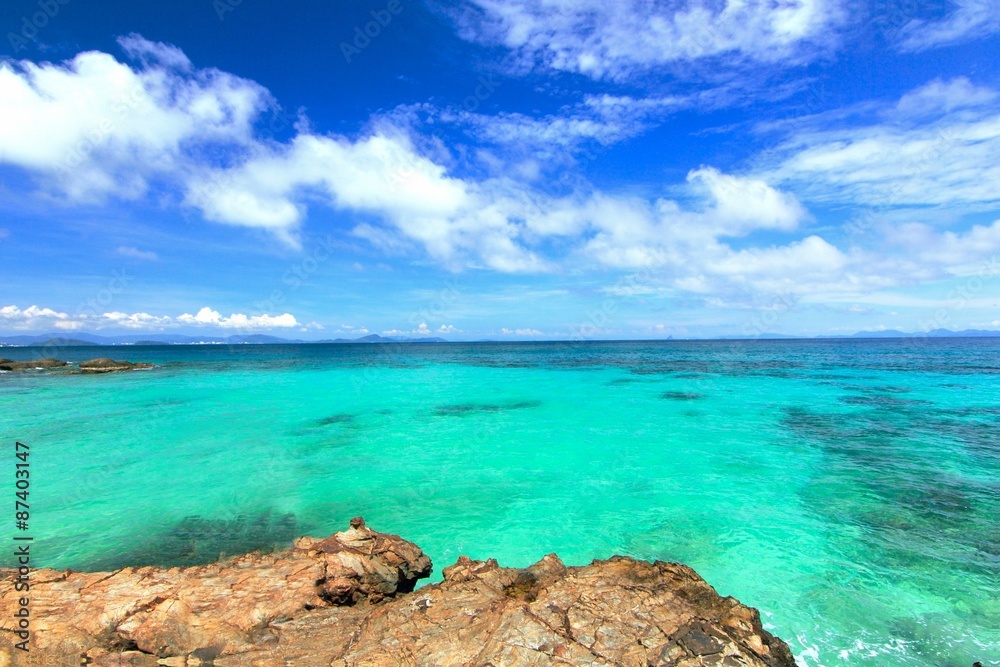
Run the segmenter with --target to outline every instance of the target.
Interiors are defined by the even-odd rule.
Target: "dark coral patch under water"
[[[343,413],[344,414],[338,414],[323,418],[316,421],[317,425],[324,426],[335,424],[346,423],[353,421],[355,419],[355,415]]]
[[[886,409],[893,409],[908,408],[921,405],[930,405],[930,402],[918,399],[901,399],[894,396],[882,394],[870,394],[859,396],[843,396],[839,400],[845,404],[872,407]]]
[[[442,405],[435,408],[435,414],[439,416],[463,416],[486,413],[494,413],[506,411],[538,407],[542,404],[541,401],[533,400],[522,400],[505,403],[491,404],[475,404],[471,403]]]
[[[612,380],[611,380],[606,383],[607,386],[613,386],[626,385],[644,382],[648,382],[651,380],[645,380],[637,378],[617,378]]]
[[[661,398],[669,400],[682,401],[689,401],[702,399],[706,395],[695,392],[671,391],[661,393]]]
[[[846,401],[875,409],[851,414],[810,412],[801,408],[787,408],[782,423],[801,440],[818,446],[825,455],[824,472],[801,491],[807,506],[837,525],[863,527],[862,533],[846,532],[842,548],[848,554],[863,548],[869,563],[903,573],[928,590],[940,590],[943,597],[948,597],[949,578],[940,574],[941,555],[946,552],[954,572],[985,579],[997,560],[989,555],[1000,550],[1000,532],[989,528],[989,516],[997,511],[996,490],[983,480],[955,477],[939,464],[944,452],[974,452],[967,441],[987,437],[983,425],[938,417],[941,410],[928,409],[923,401],[906,401],[883,395],[881,401]],[[934,447],[916,448],[913,443],[934,442]]]
[[[201,565],[214,562],[224,557],[256,551],[267,552],[287,546],[298,536],[299,528],[295,515],[290,513],[278,514],[269,510],[254,514],[239,513],[229,518],[207,518],[200,516],[188,516],[130,550],[120,553],[111,554],[87,564],[90,571],[108,571],[125,567],[151,565],[167,567]]]

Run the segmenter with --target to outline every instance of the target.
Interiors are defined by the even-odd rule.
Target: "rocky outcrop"
[[[127,568],[110,573],[83,573],[42,570],[31,573],[31,601],[33,644],[36,652],[57,655],[79,655],[131,649],[162,657],[186,655],[203,648],[225,654],[251,651],[274,634],[270,624],[290,619],[308,609],[337,605],[351,605],[363,599],[378,601],[413,589],[417,580],[431,573],[431,560],[416,546],[399,537],[371,531],[360,518],[352,521],[349,529],[322,540],[302,537],[291,550],[277,554],[249,554],[221,563],[197,567],[164,569],[153,567]],[[13,631],[19,594],[14,590],[15,573],[9,573],[0,580],[0,628]]]
[[[129,568],[112,573],[36,572],[32,586],[34,651],[19,664],[63,664],[41,660],[91,661],[92,665],[213,665],[239,667],[282,665],[333,665],[338,667],[477,666],[617,665],[631,667],[793,667],[795,663],[786,645],[763,629],[757,611],[719,595],[691,569],[681,565],[619,557],[567,569],[554,554],[525,569],[502,568],[494,561],[474,561],[464,557],[444,571],[444,582],[412,591],[415,581],[430,574],[431,562],[416,546],[398,537],[374,532],[356,518],[350,529],[324,540],[302,537],[290,551],[275,555],[247,555],[222,564],[190,568]],[[12,588],[13,574],[0,581],[0,624],[9,629],[16,601]],[[0,646],[0,665],[15,654],[12,648]]]
[[[103,373],[127,371],[141,369],[152,368],[154,364],[142,362],[117,361],[110,358],[98,358],[78,364],[80,371],[84,373]]]
[[[109,358],[97,358],[79,364],[79,372],[86,373],[108,373],[152,368],[154,364],[142,362],[119,361]],[[7,359],[0,359],[0,371],[42,370],[59,369],[69,366],[69,362],[64,361],[49,357],[25,361],[14,361]],[[77,372],[71,370],[70,373]]]
[[[68,362],[48,357],[26,361],[14,361],[7,359],[0,359],[0,370],[6,371],[25,370],[46,369],[59,368],[67,366]]]

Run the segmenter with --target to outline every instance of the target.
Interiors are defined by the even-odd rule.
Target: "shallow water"
[[[361,513],[375,529],[402,535],[420,545],[435,562],[435,577],[461,553],[522,567],[555,550],[570,565],[619,554],[689,563],[717,589],[761,610],[766,626],[790,643],[801,665],[909,665],[962,667],[1000,657],[1000,340],[920,340],[286,346],[185,346],[1,350],[0,357],[25,358],[46,354],[76,360],[105,356],[158,363],[153,371],[96,376],[33,372],[0,374],[0,433],[31,445],[34,565],[101,570],[125,565],[199,563],[248,549],[286,546],[296,534],[328,535]]]

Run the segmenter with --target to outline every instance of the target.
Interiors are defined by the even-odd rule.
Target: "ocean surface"
[[[421,546],[435,561],[434,579],[461,554],[523,567],[554,551],[570,565],[618,554],[688,563],[718,590],[760,609],[766,626],[788,642],[801,665],[970,666],[974,660],[1000,665],[1000,339],[608,343],[169,346],[53,349],[3,348],[0,356],[22,359],[45,354],[77,361],[100,356],[156,363],[154,370],[98,376],[36,372],[0,374],[0,435],[9,442],[7,472],[13,488],[13,440],[30,444],[33,565],[86,570],[143,564],[194,564],[253,549],[286,546],[299,534],[328,535],[362,514],[374,529],[401,535]],[[6,534],[14,532],[12,512],[4,520]]]

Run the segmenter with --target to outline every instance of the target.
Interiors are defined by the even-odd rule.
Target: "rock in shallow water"
[[[117,372],[149,368],[153,367],[152,363],[140,362],[118,361],[109,358],[99,358],[80,363],[79,366],[80,371],[86,373],[100,373]]]
[[[762,629],[757,611],[719,595],[689,567],[659,562],[649,563],[621,557],[569,569],[553,554],[526,569],[502,568],[494,560],[474,561],[464,557],[444,571],[445,581],[413,592],[415,580],[430,575],[431,563],[415,544],[370,530],[359,517],[349,529],[324,540],[302,537],[291,551],[272,555],[247,555],[222,564],[190,568],[128,568],[112,573],[35,572],[32,588],[34,644],[31,660],[14,664],[56,664],[45,659],[79,660],[85,655],[97,665],[159,664],[239,666],[274,665],[335,665],[339,667],[474,666],[621,665],[631,667],[703,666],[792,667],[795,663],[786,645]],[[8,630],[16,601],[11,572],[0,579],[0,624]],[[11,647],[0,644],[0,658],[16,656]],[[11,642],[9,632],[0,641]]]
[[[69,364],[67,362],[48,357],[26,361],[14,361],[7,359],[0,359],[0,370],[8,371],[17,370],[27,370],[60,368]]]

